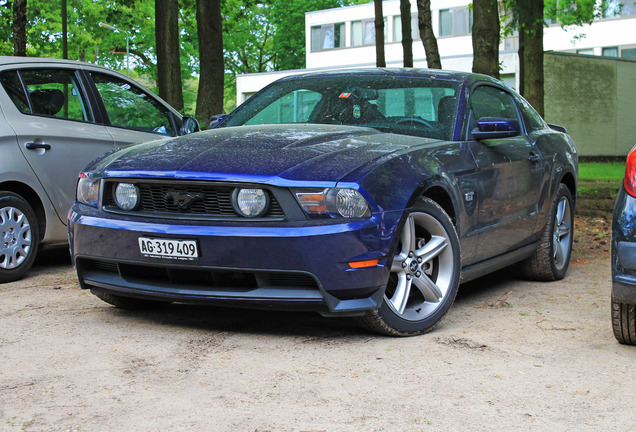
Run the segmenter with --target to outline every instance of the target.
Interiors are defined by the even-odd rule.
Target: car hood
[[[384,156],[431,140],[400,135],[382,133],[374,129],[359,127],[303,124],[299,125],[277,125],[245,126],[215,129],[172,139],[149,142],[124,149],[105,157],[93,167],[94,171],[107,176],[125,176],[195,178],[244,181],[249,178],[261,182],[273,177],[293,181],[315,181],[336,182],[349,173]]]

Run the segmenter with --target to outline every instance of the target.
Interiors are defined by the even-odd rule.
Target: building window
[[[624,48],[622,49],[621,50],[621,58],[627,59],[631,59],[636,60],[636,48],[630,48],[626,49]]]
[[[458,8],[446,9],[441,9],[439,12],[439,37],[466,35],[472,33],[472,25],[473,15],[472,10],[467,7],[456,7]]]
[[[602,49],[602,54],[603,56],[612,57],[617,57],[619,56],[619,52],[618,47],[607,47]]]
[[[326,50],[336,48],[345,47],[345,27],[344,23],[338,23],[336,24],[328,24],[320,26],[315,26],[311,28],[311,51],[317,51]]]
[[[374,45],[375,43],[375,21],[372,19],[368,20],[358,21],[353,21],[351,27],[352,36],[351,46]],[[384,17],[384,26],[385,30],[384,35],[384,41],[388,43],[388,34],[387,27],[388,21],[387,17]]]
[[[627,16],[636,15],[636,5],[633,1],[609,0],[605,0],[603,3],[603,18],[612,18],[622,16]]]
[[[395,15],[397,16],[393,16],[393,42],[401,42],[402,38],[402,24],[400,15]],[[419,40],[420,38],[418,24],[418,18],[416,13],[411,16],[411,34],[412,40]]]
[[[519,49],[519,40],[518,36],[512,36],[504,38],[504,51],[518,51]]]

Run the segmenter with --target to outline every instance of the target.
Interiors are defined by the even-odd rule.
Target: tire
[[[411,336],[425,333],[433,329],[447,313],[454,301],[458,290],[460,271],[460,250],[458,237],[454,226],[450,218],[438,204],[427,198],[421,198],[409,214],[402,230],[396,254],[393,258],[389,280],[382,305],[377,309],[367,312],[363,318],[363,324],[375,332],[393,336]]]
[[[611,303],[612,311],[612,326],[615,337],[620,344],[636,345],[636,305],[616,302],[612,299]]]
[[[568,268],[573,244],[574,212],[572,196],[567,186],[560,184],[550,211],[550,216],[547,222],[540,240],[540,245],[533,255],[522,263],[522,271],[526,277],[533,280],[550,281],[561,280],[565,275]]]
[[[20,196],[11,192],[0,192],[0,284],[20,279],[32,266],[39,247],[39,230],[35,214],[31,206]]]
[[[118,308],[130,310],[146,310],[158,308],[169,303],[159,301],[147,300],[123,296],[113,294],[101,291],[91,290],[92,295],[93,294],[103,301]]]

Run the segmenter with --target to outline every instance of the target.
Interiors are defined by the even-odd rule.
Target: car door
[[[94,158],[114,148],[113,139],[104,126],[96,123],[94,113],[77,70],[70,68],[62,68],[57,66],[0,71],[0,81],[13,103],[3,107],[7,121],[15,133],[20,151],[28,163],[47,194],[61,221],[65,224],[67,213],[74,200],[77,178],[80,171]]]
[[[94,85],[94,91],[99,95],[98,100],[105,114],[106,126],[108,132],[112,135],[116,146],[124,146],[169,137],[177,136],[180,125],[181,116],[141,87],[132,82],[116,76],[91,70],[89,74]]]
[[[541,184],[542,165],[541,154],[532,141],[523,131],[517,136],[507,138],[487,139],[479,141],[471,139],[470,132],[476,125],[478,119],[485,117],[509,118],[522,123],[517,106],[511,94],[504,89],[488,85],[481,85],[472,90],[469,103],[468,124],[469,144],[478,167],[477,178],[477,189],[479,236],[476,260],[486,259],[509,251],[521,246],[528,242],[537,220],[538,213],[537,206]]]

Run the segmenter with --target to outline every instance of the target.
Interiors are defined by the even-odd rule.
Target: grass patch
[[[625,171],[625,162],[589,162],[587,163],[579,163],[579,182],[616,182],[620,183],[622,181]]]

